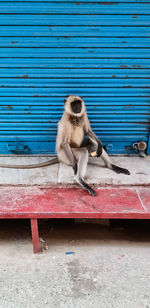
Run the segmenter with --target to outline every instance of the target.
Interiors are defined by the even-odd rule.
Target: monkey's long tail
[[[55,164],[59,162],[58,159],[59,158],[56,158],[43,162],[35,164],[25,165],[15,165],[11,164],[13,165],[5,164],[0,164],[0,167],[5,168],[23,169],[27,169],[38,168],[47,166]]]
[[[84,189],[87,191],[88,191],[89,194],[93,196],[96,196],[97,195],[95,190],[91,187],[84,181],[82,180],[84,179],[78,178],[76,180],[79,185]]]

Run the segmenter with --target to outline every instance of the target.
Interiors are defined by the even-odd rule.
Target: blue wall
[[[63,111],[64,96],[68,94],[82,95],[85,101],[90,121],[93,129],[103,142],[109,153],[133,153],[131,149],[132,143],[142,140],[148,142],[150,127],[150,1],[135,0],[129,1],[84,1],[80,2],[70,1],[45,1],[31,0],[15,1],[0,1],[0,131],[0,154],[24,153],[29,154],[54,153],[57,124]]]

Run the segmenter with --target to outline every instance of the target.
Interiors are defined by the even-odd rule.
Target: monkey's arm
[[[64,150],[66,155],[69,160],[76,176],[77,172],[77,164],[75,158],[68,142],[66,141],[67,142],[63,143],[62,147]]]
[[[98,146],[97,149],[97,157],[99,157],[102,153],[102,145],[101,141],[100,141],[92,130],[91,127],[86,133],[87,137],[95,144]]]
[[[66,120],[64,114],[63,116],[59,123],[58,124],[58,129],[56,143],[56,151],[59,158],[59,151],[63,150],[71,165],[73,169],[75,174],[77,173],[77,164],[74,156],[70,146],[69,143],[69,136],[70,136],[67,125],[66,124]]]
[[[98,155],[96,155],[97,157],[101,156],[102,152],[102,144],[101,142],[97,137],[91,128],[90,123],[88,119],[87,113],[85,116],[84,123],[84,132],[87,137],[91,140],[91,142],[97,146],[97,150],[96,154]]]
[[[59,123],[58,124],[58,128],[56,144],[56,150],[59,158],[59,151],[63,150],[71,165],[73,169],[75,174],[77,174],[77,164],[74,156],[70,146],[69,143],[70,136],[69,127],[66,120],[65,115],[63,115],[63,116]]]

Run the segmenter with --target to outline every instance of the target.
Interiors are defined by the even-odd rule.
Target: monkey
[[[68,95],[64,101],[64,107],[65,109],[61,119],[58,123],[58,128],[56,142],[56,150],[59,161],[67,165],[71,165],[73,169],[76,182],[92,196],[96,196],[96,191],[84,181],[84,177],[85,178],[88,161],[89,156],[92,156],[92,153],[96,153],[96,156],[102,158],[108,168],[113,170],[117,173],[123,173],[129,176],[130,172],[128,170],[115,165],[111,162],[110,158],[104,149],[101,142],[95,134],[91,128],[90,122],[89,122],[85,106],[84,101],[81,96],[72,95]]]
[[[62,162],[67,165],[71,165],[73,169],[75,177],[76,182],[92,196],[96,196],[96,191],[84,181],[86,173],[89,155],[90,157],[94,152],[94,156],[100,157],[104,160],[105,163],[108,168],[113,170],[117,173],[123,173],[129,176],[130,172],[128,170],[115,165],[111,162],[110,158],[107,153],[104,149],[101,142],[95,134],[91,128],[88,118],[85,106],[84,101],[80,96],[73,95],[69,95],[64,99],[64,104],[65,110],[60,121],[58,123],[58,127],[56,141],[56,147],[57,157],[53,159],[41,163],[26,165],[18,165],[0,164],[0,167],[7,168],[23,169],[27,169],[43,167],[55,164],[59,162]]]

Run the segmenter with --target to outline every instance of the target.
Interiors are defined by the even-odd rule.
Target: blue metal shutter
[[[134,0],[106,1],[100,2],[95,0],[94,2],[81,0],[81,2],[69,1],[34,0],[8,1],[0,1],[0,154],[25,153],[29,154],[54,153],[57,123],[63,111],[63,100],[65,95],[70,94],[82,95],[85,100],[90,121],[95,132],[99,136],[110,153],[132,153],[131,147],[132,143],[141,140],[148,142],[150,126],[150,20],[150,1]]]

